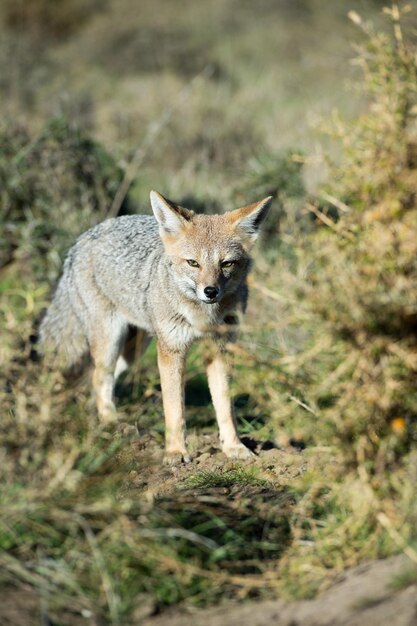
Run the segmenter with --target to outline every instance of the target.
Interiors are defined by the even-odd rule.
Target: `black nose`
[[[214,299],[219,293],[219,289],[215,287],[211,286],[209,286],[204,289],[204,294],[210,299]]]

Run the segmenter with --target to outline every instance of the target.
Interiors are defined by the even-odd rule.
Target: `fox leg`
[[[147,332],[141,329],[133,328],[135,329],[129,329],[127,337],[120,355],[117,360],[114,374],[116,381],[122,373],[126,371],[131,364],[142,356],[146,350],[152,338]]]
[[[175,465],[183,462],[187,463],[191,461],[186,449],[185,436],[184,379],[185,360],[186,354],[182,352],[176,352],[169,349],[159,340],[157,344],[158,356],[158,364],[161,382],[163,404],[166,428],[166,446],[164,459],[164,463],[170,465]]]
[[[127,329],[127,326],[112,317],[104,323],[97,325],[94,329],[93,337],[90,343],[91,347],[91,353],[94,363],[93,382],[93,386],[96,396],[97,407],[100,419],[104,423],[116,420],[116,409],[114,403],[114,394],[115,374],[117,371],[116,365],[122,349]]]
[[[232,409],[229,388],[227,366],[219,348],[207,367],[207,374],[209,387],[214,407],[219,428],[221,446],[223,451],[228,458],[247,459],[254,456],[250,450],[240,441]]]

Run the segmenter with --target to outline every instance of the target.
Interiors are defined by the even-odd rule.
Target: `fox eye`
[[[221,263],[221,267],[224,268],[229,268],[233,267],[236,263],[236,261],[231,260],[229,261],[225,261]]]
[[[195,260],[191,259],[187,259],[187,263],[192,267],[200,267],[198,263]]]

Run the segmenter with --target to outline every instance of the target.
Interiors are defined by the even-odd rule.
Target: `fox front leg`
[[[191,459],[186,450],[185,435],[184,379],[185,361],[186,353],[173,351],[168,348],[159,340],[157,345],[158,353],[158,364],[161,382],[163,406],[165,415],[166,433],[166,446],[164,458],[164,464],[171,465],[176,465],[182,462],[189,463]]]
[[[221,446],[223,451],[228,458],[237,459],[248,459],[254,456],[252,452],[240,441],[232,409],[229,388],[227,366],[220,350],[218,350],[209,363],[207,367],[207,373],[209,386],[219,428]]]

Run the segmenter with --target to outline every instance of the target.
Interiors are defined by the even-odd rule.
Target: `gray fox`
[[[40,346],[46,357],[50,356],[62,366],[69,368],[90,352],[94,364],[93,383],[100,419],[104,422],[114,420],[116,416],[113,394],[116,377],[128,366],[122,353],[129,326],[140,329],[144,350],[152,336],[156,336],[158,361],[166,426],[166,446],[164,462],[171,465],[191,461],[186,449],[184,406],[184,370],[187,351],[194,340],[203,337],[212,338],[214,348],[207,367],[208,381],[218,423],[222,450],[230,458],[248,458],[252,454],[239,439],[233,415],[229,393],[227,368],[223,356],[226,344],[231,338],[240,313],[245,311],[248,295],[247,276],[251,266],[250,250],[270,207],[272,196],[237,210],[215,215],[196,214],[152,191],[150,195],[154,216],[140,215],[124,216],[106,220],[81,235],[69,252],[53,299],[40,326]]]

